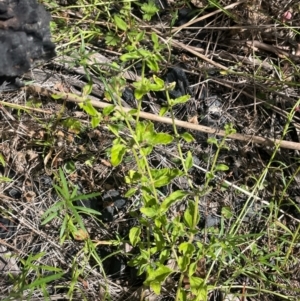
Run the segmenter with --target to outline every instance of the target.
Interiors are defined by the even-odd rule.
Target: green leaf
[[[184,213],[184,220],[185,222],[189,228],[192,228],[198,224],[199,220],[199,212],[197,212],[197,214],[196,225],[192,224],[194,223],[193,218],[194,220],[195,206],[195,205],[193,201],[189,201],[188,206],[185,212]]]
[[[74,133],[79,134],[81,130],[82,126],[81,122],[75,118],[69,117],[62,121],[62,125],[67,128]]]
[[[23,291],[29,289],[35,288],[39,286],[43,285],[58,279],[61,279],[65,273],[66,272],[62,272],[62,273],[55,274],[42,278],[38,278],[38,279],[34,281],[22,288]]]
[[[140,180],[142,176],[141,174],[133,170],[129,170],[128,174],[125,178],[126,185],[127,184],[132,184],[137,182],[140,181]]]
[[[193,157],[191,152],[189,151],[188,150],[187,156],[184,163],[187,170],[189,170],[193,165]]]
[[[193,257],[193,254],[195,250],[195,248],[192,244],[188,242],[183,242],[185,243],[181,243],[179,247],[179,251],[184,255],[178,257],[178,266],[181,271],[181,272],[185,272],[189,267],[191,258]]]
[[[179,97],[175,99],[172,99],[171,101],[171,105],[173,106],[178,104],[185,103],[190,99],[190,95],[184,95]]]
[[[139,227],[132,227],[130,230],[129,234],[129,238],[131,245],[135,247],[141,240],[140,236],[141,232],[141,228]]]
[[[157,215],[158,213],[158,209],[153,206],[154,207],[149,208],[151,207],[144,207],[140,208],[140,211],[145,215],[148,217],[152,218],[153,217]]]
[[[93,117],[92,116],[91,123],[92,128],[96,128],[100,123],[102,119],[101,115],[100,114],[96,114],[98,115]]]
[[[149,59],[147,58],[151,57],[152,53],[148,50],[141,48],[140,47],[137,51],[140,55],[141,56],[145,59]]]
[[[147,272],[147,277],[145,281],[144,280],[144,284],[151,287],[158,296],[160,293],[161,286],[168,276],[173,272],[169,267],[159,264],[158,263],[158,268],[155,270],[151,269],[153,268],[148,267]]]
[[[209,144],[213,144],[217,146],[219,145],[217,144],[219,144],[217,139],[215,137],[211,137],[207,139],[207,143]]]
[[[151,289],[153,290],[156,295],[160,295],[161,287],[161,283],[157,281],[152,281],[150,284]]]
[[[150,70],[155,71],[153,72],[158,72],[159,70],[159,66],[157,60],[153,57],[151,57],[147,59],[146,62],[146,63]]]
[[[127,23],[121,18],[117,15],[114,15],[114,20],[117,27],[122,30],[125,31],[127,30]]]
[[[87,214],[91,216],[96,215],[100,215],[102,214],[98,211],[91,208],[79,206],[74,206],[74,208],[78,210],[79,213],[83,213]]]
[[[81,103],[79,103],[79,105],[87,114],[91,116],[95,116],[98,115],[98,112],[92,104],[90,100],[91,99],[87,99],[85,102]]]
[[[160,208],[160,214],[162,214],[166,213],[169,208],[174,204],[177,202],[182,201],[185,196],[189,193],[183,190],[178,190],[172,193],[161,203]]]
[[[226,165],[224,164],[218,164],[215,166],[215,170],[218,171],[226,171],[230,168]]]
[[[161,263],[162,263],[169,259],[170,257],[170,251],[168,249],[164,248],[159,254],[159,258]]]
[[[152,152],[153,148],[153,146],[147,146],[149,147],[144,147],[140,149],[141,153],[143,156],[147,156]]]
[[[190,258],[186,256],[178,256],[178,261],[177,259],[178,266],[181,272],[185,272],[187,269],[190,263]]]
[[[153,0],[149,0],[148,3],[144,3],[141,7],[141,11],[142,10],[144,14],[143,15],[143,20],[150,21],[151,19],[159,10],[155,5],[155,2]]]
[[[233,213],[230,207],[226,206],[224,206],[223,208],[222,206],[221,215],[224,216],[225,219],[229,219],[233,217]]]
[[[153,75],[153,79],[158,89],[159,88],[160,90],[164,90],[165,86],[165,84],[164,80],[163,80],[155,75]]]
[[[151,35],[151,39],[154,45],[154,49],[159,49],[159,42],[158,35],[156,33],[152,32]]]
[[[117,36],[118,35],[112,32],[108,32],[105,37],[105,41],[106,45],[111,46],[117,46],[120,42],[120,38]]]
[[[6,163],[4,158],[2,154],[0,154],[0,162],[4,168],[6,165]]]
[[[192,256],[195,250],[195,248],[193,244],[189,242],[184,242],[180,244],[178,250],[179,248],[179,250],[183,255]]]
[[[141,55],[137,52],[136,51],[132,52],[126,53],[120,56],[120,60],[124,62],[126,62],[132,60],[136,60],[141,58]]]
[[[135,188],[131,188],[125,193],[125,197],[128,198],[129,198],[135,194],[138,190],[138,188],[134,187]]]
[[[41,223],[41,225],[45,225],[46,224],[58,216],[58,213],[56,212],[51,213],[53,214],[49,214],[49,216],[44,219]]]
[[[174,139],[173,136],[165,133],[158,133],[149,138],[147,142],[152,145],[164,144],[165,145],[171,143],[173,140]]]
[[[90,82],[84,86],[82,90],[82,92],[83,96],[87,96],[87,95],[91,94],[93,88],[93,84]]]
[[[235,134],[236,132],[237,131],[233,128],[233,124],[231,123],[227,124],[226,124],[224,128],[225,130],[226,135]]]
[[[189,143],[189,142],[193,142],[195,140],[194,138],[190,133],[186,132],[182,134],[181,135],[181,136],[185,141]]]
[[[13,180],[7,177],[0,177],[0,182],[9,182],[13,181]]]
[[[167,107],[163,107],[160,109],[159,116],[163,116],[167,113],[168,109]]]
[[[189,277],[191,288],[192,293],[196,295],[198,297],[194,300],[196,301],[200,301],[207,300],[208,298],[208,293],[207,286],[202,278],[191,276],[193,277]]]
[[[117,125],[109,124],[107,125],[109,130],[117,137],[119,137],[119,127]]]
[[[188,300],[187,296],[187,292],[182,288],[180,288],[179,295],[179,301],[187,301]]]
[[[103,110],[103,115],[106,116],[107,116],[114,110],[115,106],[113,105],[112,105],[105,107]]]
[[[180,169],[174,169],[164,168],[162,169],[151,169],[152,178],[154,179],[154,183],[155,187],[161,187],[166,185],[170,183],[175,177],[183,175],[183,171],[178,170]]]
[[[122,161],[127,149],[125,145],[121,144],[116,144],[115,146],[114,144],[111,150],[111,162],[113,166],[118,166]]]

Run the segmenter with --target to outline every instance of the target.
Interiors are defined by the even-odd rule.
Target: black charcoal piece
[[[16,199],[20,199],[22,194],[20,190],[15,188],[11,188],[9,191],[9,195],[13,198]]]
[[[102,205],[103,209],[101,213],[102,213],[102,220],[106,222],[110,222],[114,220],[114,215],[121,209],[125,206],[126,202],[127,201],[123,198],[122,198],[119,192],[115,190],[111,190],[107,192],[102,196]]]
[[[170,83],[175,82],[176,84],[175,89],[171,91],[169,91],[171,98],[177,98],[184,95],[188,94],[192,95],[192,92],[189,86],[189,82],[185,73],[183,69],[178,67],[173,67],[175,68],[171,68],[167,74],[165,79],[166,83]]]
[[[6,77],[8,78],[20,76],[29,70],[33,61],[44,59],[49,59],[55,56],[55,47],[51,40],[50,29],[49,25],[50,21],[50,15],[41,4],[38,4],[36,0],[0,0],[0,43],[1,47],[0,58],[0,77]]]

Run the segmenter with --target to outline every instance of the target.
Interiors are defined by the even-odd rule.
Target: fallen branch
[[[283,140],[267,138],[256,136],[235,133],[227,136],[229,138],[242,141],[256,143],[261,145],[273,147],[277,144],[282,148],[300,150],[300,143],[292,142]],[[27,91],[31,93],[47,96],[52,98],[52,94],[60,95],[60,99],[71,102],[78,103],[82,103],[88,99],[74,94],[68,93],[59,92],[52,90],[43,88],[35,85],[31,85],[24,88]],[[201,125],[199,125],[179,120],[174,120],[175,125],[181,127],[193,130],[210,134],[214,134],[218,136],[224,136],[226,135],[225,131],[216,129]],[[139,112],[133,115],[139,115],[141,118],[172,125],[173,121],[171,118],[158,116],[154,114],[150,113],[143,112]],[[106,103],[99,101],[94,100],[90,100],[94,107],[102,109],[111,105],[110,103]],[[116,109],[124,112],[128,112],[134,109],[116,106]]]

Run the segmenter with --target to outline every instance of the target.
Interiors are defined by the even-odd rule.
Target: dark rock
[[[114,215],[121,209],[125,206],[126,202],[127,201],[123,198],[122,198],[119,192],[115,190],[111,190],[107,192],[102,196],[102,205],[103,209],[101,213],[102,213],[102,220],[106,222],[110,222],[114,220]]]
[[[176,84],[175,89],[169,92],[170,96],[174,99],[187,94],[192,94],[192,92],[189,86],[189,82],[185,73],[184,70],[178,67],[175,67],[170,69],[166,76],[166,80],[165,78],[166,83],[170,83],[175,82]]]
[[[43,6],[37,3],[36,0],[2,0],[0,3],[0,42],[1,46],[0,63],[0,77],[15,77],[20,76],[29,70],[33,61],[44,59],[49,59],[55,56],[55,47],[51,40],[49,24],[50,20],[50,15]]]

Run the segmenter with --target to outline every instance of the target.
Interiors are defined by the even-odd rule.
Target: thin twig
[[[226,136],[228,137],[237,140],[256,143],[261,145],[273,147],[276,143],[282,148],[300,150],[300,143],[297,143],[278,139],[264,138],[264,137],[241,134],[232,134]],[[59,94],[60,99],[71,102],[78,103],[82,103],[89,98],[84,98],[74,94],[58,92],[54,90],[47,89],[34,85],[23,88],[30,92],[50,97],[54,94]],[[226,135],[225,131],[183,121],[179,120],[174,120],[176,126],[178,126],[189,129],[210,134],[214,134],[218,136],[224,136]],[[171,118],[158,116],[154,114],[143,112],[139,112],[134,114],[135,115],[139,114],[139,117],[150,120],[158,122],[172,125],[173,121]],[[100,101],[90,100],[92,105],[97,108],[101,108],[102,109],[106,107],[111,106],[111,104],[102,102]],[[115,110],[120,110],[126,112],[133,110],[133,108],[127,108],[116,106]]]

